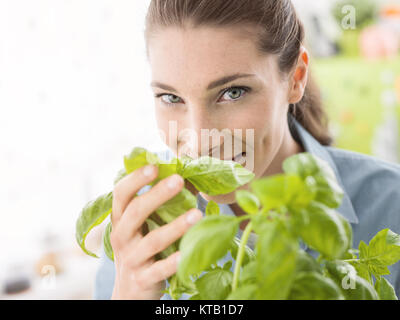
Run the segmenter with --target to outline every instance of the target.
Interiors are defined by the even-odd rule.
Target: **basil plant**
[[[400,260],[400,236],[388,229],[381,230],[367,244],[361,240],[357,250],[353,248],[352,226],[336,209],[341,205],[343,193],[330,166],[323,160],[309,153],[300,153],[286,159],[283,164],[283,173],[254,180],[254,174],[233,161],[225,161],[206,156],[195,159],[187,157],[175,158],[168,162],[161,161],[157,156],[143,148],[134,148],[132,152],[124,157],[124,168],[117,174],[114,184],[126,175],[148,164],[158,165],[159,175],[150,186],[173,174],[179,174],[199,191],[212,196],[235,192],[236,202],[246,214],[239,216],[232,216],[220,213],[218,204],[210,200],[206,208],[205,217],[188,230],[185,235],[155,257],[162,260],[179,249],[181,256],[177,273],[168,279],[169,287],[163,291],[178,300],[184,293],[190,295],[190,300],[225,300],[236,299],[251,300],[255,299],[264,300],[286,299],[295,300],[360,300],[397,299],[394,288],[384,276],[390,274],[388,267]],[[103,222],[111,214],[113,194],[109,192],[88,203],[81,212],[76,224],[76,240],[84,252],[93,257],[98,257],[85,247],[85,238],[92,229]],[[184,187],[181,192],[153,212],[146,221],[147,233],[172,221],[197,205],[197,198]],[[114,259],[110,238],[111,222],[106,227],[103,236],[103,247],[109,259]],[[250,249],[247,242],[251,233],[257,234],[257,238],[254,250]],[[234,266],[232,273],[232,260],[221,265],[217,262],[229,253],[233,256]],[[237,237],[239,226],[242,221],[247,222],[241,238]],[[235,190],[248,183],[250,190]],[[310,253],[301,248],[302,242],[310,248]]]

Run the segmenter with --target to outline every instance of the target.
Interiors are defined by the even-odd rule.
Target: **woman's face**
[[[280,172],[282,161],[298,147],[291,136],[288,128],[287,119],[288,106],[291,98],[290,81],[284,80],[278,69],[277,58],[273,55],[260,55],[251,36],[239,28],[220,28],[203,27],[190,29],[166,28],[158,31],[148,42],[149,61],[152,72],[152,87],[155,97],[155,107],[157,123],[163,138],[171,150],[178,156],[186,154],[192,157],[207,155],[222,159],[236,161],[255,173],[256,178],[274,173]],[[204,198],[221,203],[235,203],[234,192],[230,194],[212,197],[202,194]],[[207,136],[207,128],[214,138]],[[240,189],[248,189],[247,184]],[[234,156],[242,154],[242,158]]]

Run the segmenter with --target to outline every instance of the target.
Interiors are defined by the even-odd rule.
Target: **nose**
[[[209,109],[206,107],[197,105],[189,107],[186,113],[184,122],[179,134],[178,140],[184,144],[185,150],[183,153],[196,158],[200,156],[209,155],[211,149],[222,144],[222,141],[215,141],[211,136],[212,133],[219,129],[218,125],[219,121],[215,114]]]

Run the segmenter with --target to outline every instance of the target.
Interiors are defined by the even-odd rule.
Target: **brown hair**
[[[202,25],[219,27],[240,26],[248,25],[256,27],[257,33],[257,46],[261,53],[278,55],[279,68],[282,73],[288,73],[296,65],[304,38],[304,26],[298,17],[291,0],[155,0],[151,0],[146,19],[145,39],[148,39],[157,27],[178,26],[184,28],[189,24],[194,28]],[[307,85],[301,101],[289,106],[289,111],[306,130],[323,145],[331,145],[333,140],[328,131],[328,120],[325,112],[322,107],[319,90],[309,73]]]

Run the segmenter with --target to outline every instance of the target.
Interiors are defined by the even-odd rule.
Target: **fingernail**
[[[176,257],[176,262],[178,265],[181,259],[181,255],[179,252]]]
[[[143,169],[143,173],[144,175],[149,177],[150,176],[154,173],[155,169],[153,165],[148,165]]]
[[[175,189],[178,185],[182,179],[179,175],[174,175],[170,177],[167,183],[168,188],[173,189]]]
[[[197,211],[199,210],[193,210],[195,211],[191,211],[186,217],[186,219],[187,223],[192,224],[196,223],[202,216],[201,212]]]

